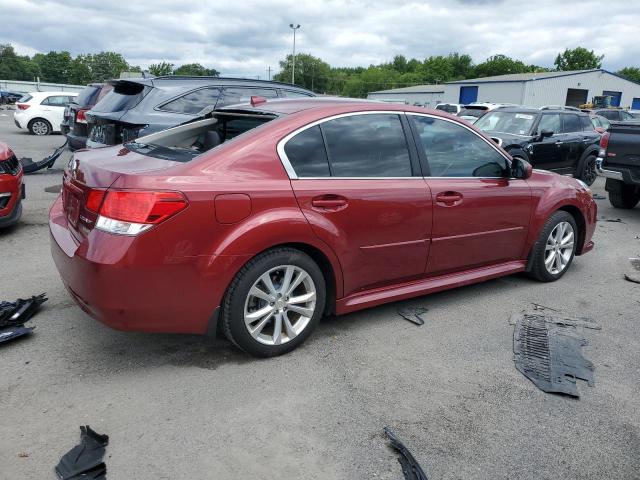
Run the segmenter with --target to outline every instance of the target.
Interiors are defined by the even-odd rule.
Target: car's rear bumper
[[[623,183],[635,185],[640,185],[640,169],[637,168],[633,169],[620,166],[615,166],[603,165],[602,159],[598,158],[596,162],[596,170],[599,176],[601,176],[610,179],[622,181]]]
[[[173,258],[165,254],[154,228],[136,237],[114,235],[93,229],[80,244],[71,232],[59,197],[51,208],[49,221],[51,238],[51,249],[54,262],[65,286],[78,305],[89,315],[107,325],[118,330],[131,331],[202,334],[216,328],[210,324],[226,288],[228,279],[226,274],[229,258],[217,256]]]

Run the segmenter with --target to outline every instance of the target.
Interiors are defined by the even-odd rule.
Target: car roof
[[[581,111],[574,110],[556,109],[542,109],[527,107],[500,107],[500,108],[492,110],[491,113],[496,112],[526,113],[529,114],[554,113],[569,113],[574,114],[585,115],[585,113]]]
[[[160,76],[152,78],[132,78],[112,80],[110,83],[115,84],[119,82],[125,82],[136,83],[152,87],[173,86],[196,87],[214,85],[229,85],[240,84],[244,86],[284,88],[313,93],[312,91],[294,84],[282,82],[267,80],[250,79],[230,77],[185,76],[175,75],[169,75],[167,76]]]

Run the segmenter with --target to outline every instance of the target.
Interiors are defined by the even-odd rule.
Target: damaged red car
[[[22,204],[21,202],[25,195],[23,180],[23,171],[20,163],[13,151],[9,148],[7,144],[0,142],[0,228],[8,227],[14,225],[20,220],[22,212]]]
[[[75,153],[63,177],[63,191],[49,212],[53,259],[69,292],[87,314],[114,328],[132,331],[197,333],[222,332],[237,346],[256,356],[280,355],[302,344],[325,314],[340,314],[524,271],[540,281],[555,281],[564,275],[575,257],[592,250],[597,208],[588,187],[576,179],[533,169],[524,159],[512,158],[494,142],[468,123],[442,112],[408,106],[339,99],[273,100],[253,98],[251,104],[229,107],[209,113],[204,118],[115,147]]]

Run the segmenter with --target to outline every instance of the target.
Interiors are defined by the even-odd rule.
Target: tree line
[[[295,55],[295,84],[317,92],[352,97],[364,97],[372,91],[426,84],[436,84],[450,81],[515,73],[578,70],[601,68],[604,56],[578,46],[558,54],[551,68],[528,64],[499,53],[475,65],[469,55],[455,52],[447,55],[430,56],[422,60],[414,58],[408,59],[402,55],[396,55],[392,61],[366,67],[333,67],[319,58],[306,53]],[[76,84],[80,85],[119,77],[121,72],[141,72],[141,67],[129,64],[121,54],[114,52],[102,52],[94,54],[83,54],[73,57],[67,51],[40,53],[30,56],[17,54],[12,46],[0,44],[0,79],[33,81],[37,78],[44,82]],[[148,71],[153,75],[164,75],[219,76],[219,71],[194,62],[179,66],[163,61],[149,66]],[[289,55],[279,63],[281,71],[274,76],[274,80],[291,82],[292,77],[293,57]],[[621,76],[640,83],[640,68],[630,66],[616,72]]]
[[[122,72],[142,72],[139,66],[129,64],[121,54],[107,51],[94,54],[83,54],[72,57],[68,51],[51,51],[45,54],[37,53],[32,56],[26,55],[18,55],[10,44],[0,44],[0,79],[34,81],[38,78],[43,82],[61,83],[82,85],[94,82],[100,82],[119,77]],[[219,72],[214,69],[209,69],[197,63],[186,64],[176,67],[172,64],[167,62],[149,65],[148,71],[155,76],[171,74],[198,76],[218,76]]]

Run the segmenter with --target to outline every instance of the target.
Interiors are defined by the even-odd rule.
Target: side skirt
[[[525,271],[527,261],[522,260],[507,262],[460,272],[453,273],[390,286],[383,287],[356,293],[336,301],[336,314],[344,314],[394,301],[398,301],[484,281],[503,276]]]

